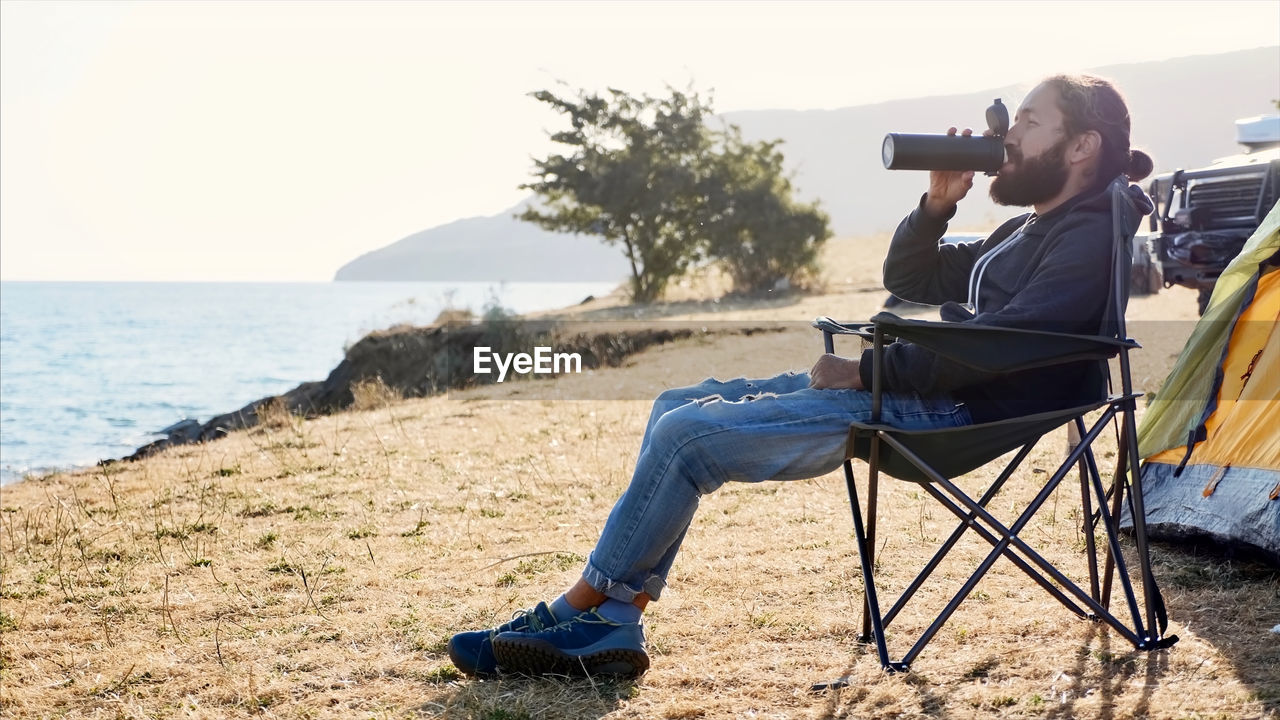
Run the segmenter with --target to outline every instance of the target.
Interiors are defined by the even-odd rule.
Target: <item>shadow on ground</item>
[[[1248,557],[1232,557],[1208,547],[1154,543],[1154,571],[1163,591],[1170,619],[1219,650],[1229,660],[1239,658],[1241,662],[1231,662],[1227,669],[1246,685],[1264,708],[1264,715],[1280,713],[1280,638],[1271,629],[1280,625],[1280,568]]]
[[[425,717],[443,717],[474,718],[478,720],[531,720],[542,717],[596,719],[601,718],[617,710],[622,701],[635,696],[639,689],[633,681],[616,679],[552,677],[532,678],[514,676],[484,681],[463,681],[450,688],[449,694],[435,701],[424,704],[416,709],[418,714]]]
[[[1169,649],[1148,652],[1137,650],[1102,623],[1088,625],[1081,642],[1037,710],[1027,708],[1033,716],[1069,720],[1080,717],[1114,720],[1118,718],[1180,716],[1177,708],[1154,698],[1163,683],[1192,681],[1201,672],[1212,678],[1230,675],[1246,688],[1239,700],[1252,714],[1260,703],[1263,717],[1275,717],[1280,711],[1280,644],[1272,630],[1280,620],[1280,569],[1249,558],[1232,558],[1196,548],[1153,543],[1153,571],[1164,596],[1170,621],[1169,634],[1181,634],[1185,641]],[[982,679],[1002,662],[998,656],[972,666],[960,679],[935,677],[925,664],[898,678],[900,693],[915,697],[907,705],[926,718],[972,717],[975,710],[952,695],[962,686]],[[876,703],[875,690],[866,688],[867,671],[878,666],[874,645],[854,644],[854,657],[842,672],[853,681],[846,688],[823,691],[820,717],[854,717]],[[1198,668],[1184,655],[1181,669],[1170,666],[1179,653],[1191,653],[1194,640],[1211,645],[1227,662],[1203,661]],[[1220,717],[1239,717],[1228,707]]]

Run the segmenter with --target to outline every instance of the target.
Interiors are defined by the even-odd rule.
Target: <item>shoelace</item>
[[[539,632],[543,630],[544,626],[537,614],[535,609],[523,609],[515,611],[512,615],[510,623],[522,618],[526,618],[530,631],[535,632]],[[494,628],[489,632],[490,641],[499,633],[498,628]]]
[[[550,632],[570,632],[574,624],[578,623],[596,625],[600,625],[619,626],[619,624],[600,615],[594,610],[581,613],[553,627],[546,629]]]

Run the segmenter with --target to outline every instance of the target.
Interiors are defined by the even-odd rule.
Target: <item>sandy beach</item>
[[[479,683],[458,675],[444,649],[451,633],[497,624],[572,583],[630,473],[653,394],[708,377],[756,376],[809,367],[822,349],[820,336],[806,324],[817,315],[860,320],[880,309],[879,268],[887,237],[830,241],[820,292],[751,300],[717,299],[718,278],[701,276],[673,288],[668,303],[638,309],[611,295],[558,313],[571,319],[776,322],[782,329],[748,336],[709,334],[645,350],[617,368],[406,400],[367,392],[352,411],[305,421],[284,416],[212,443],[173,448],[146,460],[26,480],[3,489],[0,505],[0,713],[6,717],[145,718],[668,718],[1260,718],[1280,715],[1280,574],[1274,569],[1157,543],[1154,566],[1180,643],[1170,650],[1141,654],[1104,627],[1077,620],[1002,560],[905,676],[882,674],[873,652],[855,643],[863,594],[847,499],[839,473],[803,482],[732,486],[704,499],[663,597],[645,616],[653,668],[636,682],[508,677]],[[912,484],[889,482],[882,487],[880,574],[889,589],[901,588],[955,524]],[[1134,356],[1137,388],[1155,392],[1195,321],[1195,292],[1178,288],[1130,301],[1131,334],[1145,347]],[[1067,480],[1022,537],[1058,565],[1084,573],[1078,482]],[[888,638],[900,654],[989,548],[969,537],[915,606],[896,619]],[[1063,455],[1065,436],[1047,435],[993,508],[1006,519]],[[843,691],[812,694],[809,685],[849,673],[854,684]],[[1098,457],[1105,478],[1115,465],[1115,440],[1106,434]],[[978,471],[961,480],[969,489],[984,487],[996,471]]]

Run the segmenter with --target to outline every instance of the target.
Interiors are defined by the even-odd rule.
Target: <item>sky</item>
[[[497,214],[524,199],[533,159],[553,150],[546,133],[559,127],[559,118],[528,95],[537,89],[614,88],[659,94],[668,86],[712,91],[716,110],[829,109],[910,97],[961,93],[1026,82],[1051,73],[1280,44],[1280,2],[966,2],[962,3],[776,2],[391,2],[68,2],[1,0],[0,5],[0,280],[327,281],[343,263],[413,233],[465,217]]]

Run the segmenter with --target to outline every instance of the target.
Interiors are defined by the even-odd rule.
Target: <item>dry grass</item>
[[[371,410],[384,408],[401,399],[402,395],[394,388],[388,386],[379,375],[358,381],[350,387],[353,398],[351,409],[358,411]]]
[[[273,397],[260,405],[256,410],[260,425],[269,429],[279,431],[294,427],[298,420],[289,410],[284,399],[280,397]]]
[[[0,699],[5,717],[356,717],[561,718],[1077,717],[1274,718],[1280,701],[1280,638],[1267,631],[1280,620],[1280,580],[1274,571],[1157,545],[1156,566],[1180,643],[1170,651],[1135,654],[1117,635],[1071,617],[1002,560],[906,676],[881,674],[873,654],[854,643],[862,594],[842,478],[835,474],[802,483],[731,486],[704,500],[662,601],[651,606],[647,621],[654,667],[637,683],[558,679],[469,682],[457,676],[443,649],[450,633],[503,622],[511,612],[556,594],[574,579],[613,501],[627,483],[649,404],[637,398],[711,374],[761,374],[810,364],[820,344],[813,332],[691,340],[646,352],[625,368],[413,400],[392,400],[370,390],[367,409],[299,423],[268,424],[207,445],[178,447],[143,462],[31,480],[5,489],[0,504]],[[882,505],[880,570],[887,586],[898,587],[952,525],[909,484],[888,483]],[[1074,485],[1067,483],[1023,536],[1055,562],[1080,570],[1082,541]],[[865,317],[883,296],[857,291],[856,282],[830,284],[831,295],[702,312],[799,321],[819,312]],[[924,599],[935,606],[906,611],[889,631],[899,653],[984,550],[977,541],[965,543]],[[1062,437],[1048,438],[994,508],[1004,518],[1062,454]],[[1173,292],[1133,302],[1135,317],[1168,317],[1194,307],[1190,294]],[[1181,340],[1151,337],[1137,374],[1161,376]],[[849,673],[855,684],[839,693],[810,694],[808,684]],[[1103,444],[1103,472],[1114,462],[1114,445]],[[963,480],[971,488],[992,478],[980,472]]]

